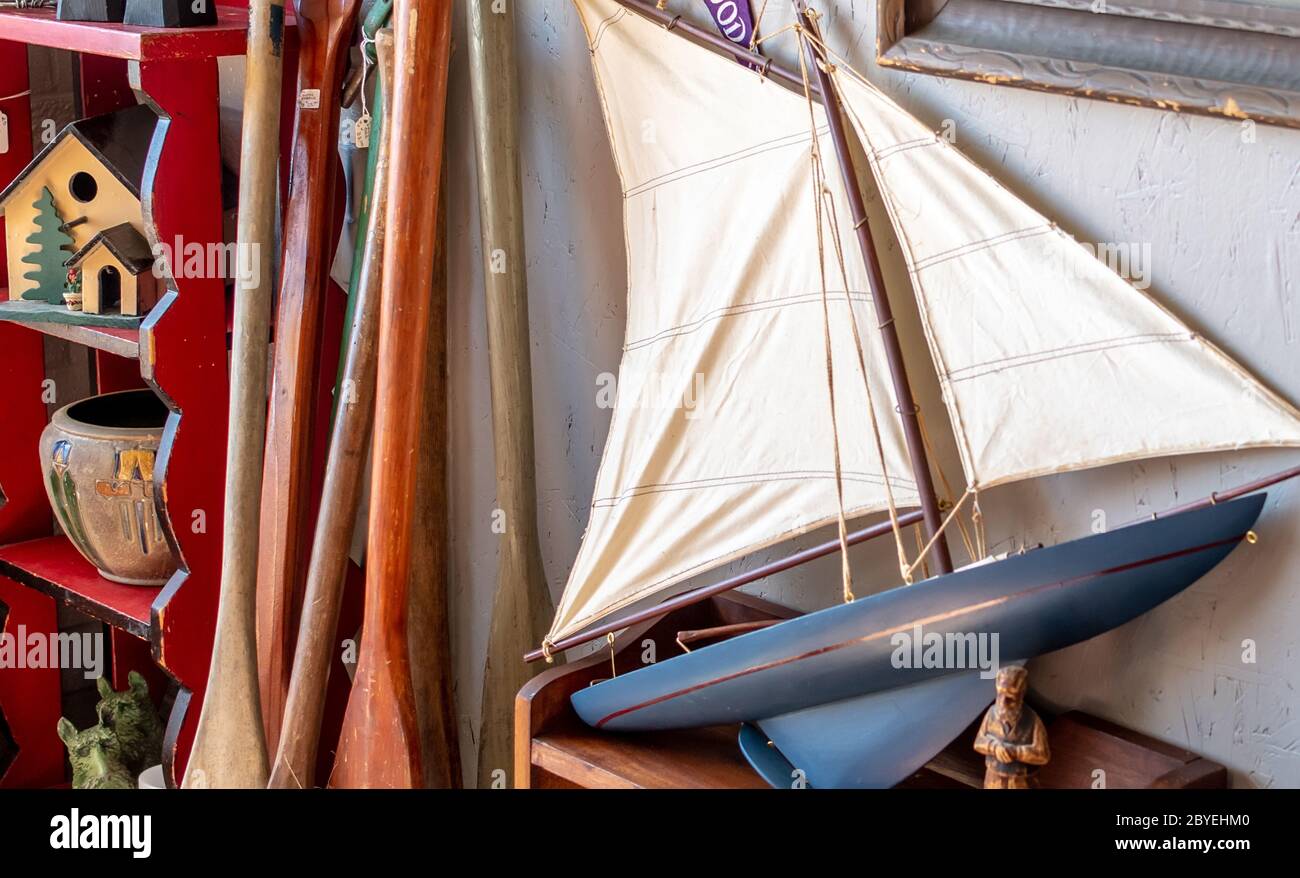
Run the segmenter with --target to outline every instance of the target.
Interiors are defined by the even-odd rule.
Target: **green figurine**
[[[73,771],[72,782],[73,789],[131,789],[135,787],[134,776],[122,761],[117,737],[110,731],[99,724],[79,732],[67,718],[60,718],[57,728],[59,737],[66,745]]]
[[[161,762],[164,729],[150,697],[147,681],[137,672],[132,670],[128,675],[128,688],[122,692],[115,692],[104,677],[100,677],[97,684],[101,699],[97,707],[100,724],[115,735],[119,745],[122,760],[135,777],[148,768]]]
[[[114,691],[105,677],[99,677],[97,686],[101,699],[96,707],[99,723],[79,732],[67,718],[60,718],[57,729],[60,739],[65,743],[73,770],[72,784],[74,789],[133,789],[140,773],[161,761],[163,726],[150,698],[147,682],[137,671],[128,673],[128,688],[121,692]]]

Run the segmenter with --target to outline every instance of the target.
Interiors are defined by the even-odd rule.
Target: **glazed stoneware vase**
[[[47,493],[60,526],[76,548],[106,579],[130,585],[155,586],[164,584],[179,565],[165,537],[153,485],[156,456],[169,410],[151,390],[132,390],[91,397],[58,410],[41,436],[40,453]]]

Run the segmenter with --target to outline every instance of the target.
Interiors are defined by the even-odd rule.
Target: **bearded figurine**
[[[1000,668],[996,678],[996,700],[985,715],[974,743],[974,749],[986,757],[985,789],[1029,789],[1037,787],[1036,772],[1050,760],[1050,754],[1045,727],[1033,709],[1023,704],[1027,688],[1028,673],[1022,666]]]

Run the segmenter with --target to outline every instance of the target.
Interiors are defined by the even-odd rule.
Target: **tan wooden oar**
[[[313,781],[331,662],[341,654],[335,637],[349,562],[349,548],[361,495],[363,476],[373,420],[381,273],[385,238],[390,138],[378,133],[375,173],[358,284],[354,294],[354,315],[339,391],[338,413],[333,425],[322,495],[308,573],[283,724],[269,784],[273,788],[310,788]],[[384,28],[375,35],[379,74],[377,91],[383,104],[381,119],[389,117],[393,54],[392,31]]]
[[[517,657],[545,636],[554,609],[543,569],[537,526],[529,323],[519,156],[513,6],[497,12],[491,0],[469,0],[468,11],[471,87],[477,155],[498,508],[504,530],[498,537],[498,573],[485,663],[477,777],[480,788],[506,781],[513,762],[513,707],[515,695],[533,672]]]
[[[339,175],[337,141],[339,100],[343,73],[360,0],[296,0],[297,29],[300,41],[297,104],[288,204],[284,214],[282,274],[276,321],[275,351],[262,496],[257,595],[257,628],[263,719],[269,749],[276,751],[292,663],[293,638],[296,632],[295,605],[303,587],[309,529],[311,465],[320,337],[328,273],[334,247],[330,238],[335,182]]]
[[[383,270],[364,623],[357,667],[330,784],[337,787],[413,787],[422,784],[423,773],[411,674],[407,624],[415,497],[418,476],[423,399],[415,392],[425,381],[429,320],[432,279],[450,47],[451,0],[397,0],[393,14],[396,47],[389,178],[390,193]]]
[[[259,694],[255,625],[259,516],[266,409],[266,381],[273,279],[282,79],[283,0],[252,0],[249,8],[237,236],[240,271],[236,281],[220,598],[211,664],[194,743],[182,782],[183,787],[261,787],[266,781],[268,768]]]

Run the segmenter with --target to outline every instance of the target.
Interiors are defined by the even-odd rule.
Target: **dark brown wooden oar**
[[[361,495],[364,468],[373,420],[381,272],[386,231],[387,175],[390,139],[378,133],[375,175],[358,285],[354,292],[354,314],[331,439],[282,728],[268,786],[275,788],[305,788],[312,787],[331,661],[339,655],[336,639],[338,620],[349,561],[349,548]],[[379,73],[377,92],[384,106],[382,118],[388,117],[392,76],[392,32],[385,28],[375,36]]]
[[[220,598],[210,671],[194,742],[182,786],[258,788],[267,782],[267,757],[259,697],[255,621],[259,514],[266,407],[265,395],[272,295],[279,151],[284,21],[283,0],[251,0],[245,74],[237,245],[242,270],[236,281]]]
[[[431,295],[443,292],[431,287],[450,48],[451,0],[398,0],[393,13],[396,46],[389,177],[390,193],[383,272],[364,625],[355,678],[345,717],[330,786],[408,788],[422,784],[423,775],[407,633],[408,598],[423,401],[412,389],[424,386]]]
[[[263,718],[269,750],[276,751],[290,676],[295,625],[295,596],[300,595],[305,572],[310,506],[311,438],[313,430],[321,327],[328,272],[334,249],[330,240],[335,182],[339,174],[337,147],[339,94],[359,0],[296,0],[297,28],[300,42],[296,124],[291,161],[288,205],[284,216],[282,273],[276,323],[273,381],[269,412],[261,511],[261,529],[257,592],[257,632]]]
[[[471,83],[477,158],[498,508],[503,531],[498,535],[497,582],[485,663],[477,777],[479,788],[487,788],[512,766],[514,698],[533,673],[530,668],[516,659],[520,653],[542,640],[554,609],[544,573],[537,527],[532,395],[526,267],[517,128],[516,66],[512,7],[494,11],[492,0],[470,0],[467,11]]]

